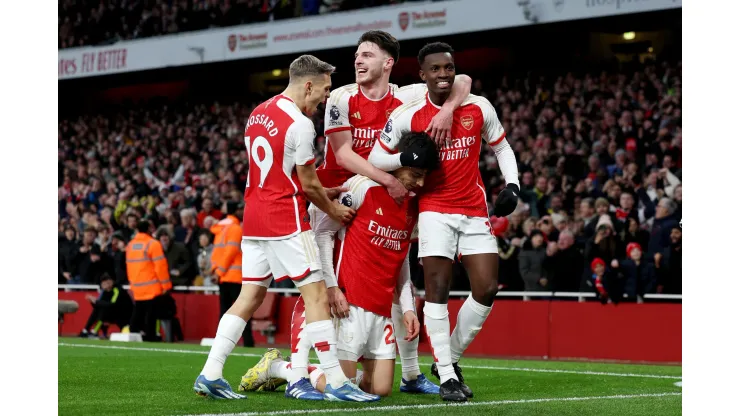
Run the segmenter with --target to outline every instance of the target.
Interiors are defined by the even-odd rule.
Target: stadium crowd
[[[641,301],[644,293],[681,293],[681,63],[645,64],[632,71],[491,80],[491,89],[477,78],[472,92],[487,97],[495,107],[519,162],[522,189],[519,207],[509,218],[491,219],[499,241],[501,290],[596,292],[601,302]],[[125,284],[125,260],[122,252],[139,219],[149,220],[151,233],[163,242],[174,285],[215,284],[208,262],[214,239],[209,229],[231,208],[241,203],[246,179],[242,133],[246,120],[255,103],[170,104],[91,114],[59,120],[59,282],[96,284],[104,271]],[[486,146],[479,163],[491,207],[503,184],[493,153]],[[453,289],[469,290],[463,267],[457,267]],[[317,164],[321,164],[324,137],[317,137]],[[323,132],[323,110],[314,117],[318,134]],[[424,287],[418,267],[412,271],[416,287]]]
[[[58,25],[58,49],[93,45],[110,44],[119,41],[207,29],[262,22],[393,4],[402,3],[404,0],[200,0],[59,0]]]

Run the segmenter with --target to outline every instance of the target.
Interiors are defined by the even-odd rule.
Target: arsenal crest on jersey
[[[466,115],[461,118],[460,121],[463,127],[467,130],[471,130],[472,126],[473,128],[474,121],[473,117],[470,115]]]
[[[237,39],[236,35],[232,34],[233,35],[229,35],[228,40],[228,46],[231,52],[234,52],[236,48],[237,40]]]
[[[403,32],[404,31],[406,30],[409,24],[410,17],[408,12],[403,12],[399,14],[399,25]]]

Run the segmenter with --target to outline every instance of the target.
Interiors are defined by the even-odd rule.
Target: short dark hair
[[[137,223],[137,227],[136,228],[138,232],[147,233],[149,232],[150,225],[150,221],[142,220]]]
[[[418,54],[418,61],[420,65],[423,64],[424,60],[427,55],[439,53],[448,53],[453,54],[454,50],[449,44],[442,42],[433,42],[435,43],[430,43],[421,48]]]
[[[138,219],[139,218],[138,215],[132,212],[131,212],[129,213],[128,213],[126,217],[127,219],[133,217]]]
[[[399,152],[403,152],[412,148],[414,152],[422,153],[425,157],[422,159],[427,163],[423,168],[430,170],[434,170],[438,168],[440,162],[439,159],[439,152],[435,143],[429,135],[423,132],[406,132],[401,137],[397,148]]]
[[[99,279],[101,283],[106,280],[115,280],[109,273],[105,272],[100,276],[100,279]]]
[[[226,214],[229,215],[236,215],[236,214],[239,209],[239,203],[236,201],[228,201],[226,204]]]
[[[397,39],[387,32],[378,30],[372,30],[365,33],[358,39],[357,46],[365,42],[370,42],[376,44],[381,49],[389,54],[393,58],[395,63],[399,62],[400,50],[400,44]]]

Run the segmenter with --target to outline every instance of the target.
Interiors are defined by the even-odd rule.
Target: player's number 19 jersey
[[[244,239],[273,240],[289,238],[310,229],[310,225],[304,196],[296,171],[296,165],[305,165],[314,163],[314,145],[315,131],[312,122],[304,116],[291,99],[279,94],[259,105],[250,115],[244,135],[249,171],[244,197],[245,205],[242,230]]]

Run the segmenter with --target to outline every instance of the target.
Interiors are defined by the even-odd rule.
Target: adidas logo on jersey
[[[361,115],[359,111],[357,112],[356,112],[350,115],[352,116],[352,117],[357,119],[361,119]]]
[[[383,215],[382,208],[378,208],[376,211],[376,214],[381,215]]]

